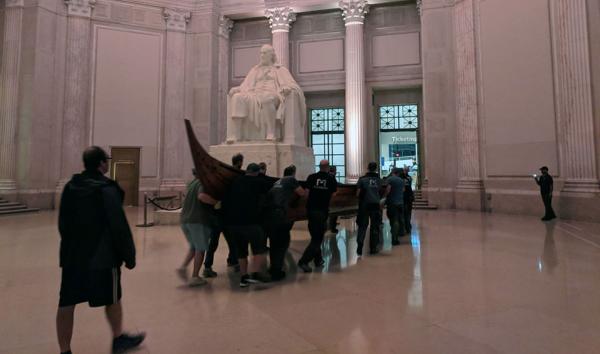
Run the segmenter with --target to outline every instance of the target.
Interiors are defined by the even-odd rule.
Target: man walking
[[[239,270],[239,266],[235,244],[231,236],[224,226],[223,214],[222,209],[216,207],[212,226],[213,228],[209,243],[209,246],[205,256],[203,276],[206,278],[212,278],[218,275],[212,268],[214,261],[214,255],[218,249],[221,232],[223,232],[224,237],[228,246],[229,251],[227,259],[227,263],[228,267],[233,267],[237,273]],[[232,166],[240,170],[242,169],[244,157],[239,153],[232,157]]]
[[[541,176],[534,175],[535,182],[540,186],[540,190],[545,209],[545,213],[544,217],[542,217],[541,221],[548,221],[557,218],[552,207],[553,180],[552,176],[548,173],[549,169],[544,165],[540,170],[542,174]]]
[[[200,269],[204,260],[204,256],[209,245],[209,241],[213,231],[214,220],[216,216],[214,212],[214,205],[218,202],[206,193],[196,173],[196,169],[193,169],[194,180],[189,183],[187,187],[186,196],[184,200],[181,215],[181,227],[189,244],[189,250],[179,271],[181,274],[185,274],[187,267],[193,258],[193,269],[192,276],[188,283],[190,287],[200,286],[206,284],[206,280],[199,275]]]
[[[404,208],[403,212],[404,218],[404,227],[407,234],[410,234],[412,230],[411,220],[412,218],[412,212],[414,200],[414,192],[412,188],[412,183],[413,181],[411,176],[409,175],[410,167],[406,166],[404,169],[405,180],[404,201]]]
[[[309,192],[306,207],[308,219],[308,227],[311,238],[310,242],[297,265],[305,272],[313,272],[308,263],[314,261],[315,266],[319,267],[323,266],[324,262],[321,251],[321,246],[327,226],[326,224],[329,211],[329,205],[331,198],[337,191],[337,181],[333,178],[329,172],[329,162],[326,160],[321,160],[319,166],[320,171],[309,176],[306,183]]]
[[[124,262],[127,269],[133,269],[136,264],[135,247],[129,225],[122,207],[124,192],[116,182],[104,176],[108,171],[108,162],[110,158],[104,150],[94,145],[83,152],[84,172],[75,175],[65,186],[62,194],[59,214],[60,250],[60,264],[62,271],[59,305],[56,321],[57,335],[61,353],[71,354],[71,343],[74,321],[74,311],[77,304],[87,302],[92,307],[105,307],[105,312],[113,334],[112,349],[113,353],[123,353],[140,345],[145,337],[144,333],[131,335],[122,331],[122,306],[120,300],[122,293],[120,282],[120,267]]]
[[[405,231],[404,222],[404,193],[405,183],[403,179],[404,173],[403,169],[399,168],[394,168],[391,175],[386,180],[387,185],[386,192],[387,196],[386,200],[387,210],[387,214],[391,227],[392,241],[392,245],[400,245],[400,239],[403,236]]]
[[[329,217],[328,222],[328,229],[333,233],[337,234],[339,231],[337,228],[338,222],[338,217],[337,215],[333,215]],[[335,165],[331,165],[329,171],[330,175],[334,178],[338,177],[337,176],[337,168]]]
[[[230,234],[236,245],[241,276],[240,287],[246,287],[252,284],[269,280],[259,273],[266,266],[266,239],[261,224],[262,208],[265,196],[271,186],[262,178],[258,176],[260,168],[257,164],[252,163],[247,166],[246,174],[237,178],[230,187],[223,201],[225,225],[226,229]],[[248,262],[248,249],[250,245],[253,254],[250,272]]]
[[[296,171],[296,166],[292,165],[284,169],[284,177],[277,181],[269,191],[267,195],[267,210],[265,216],[265,230],[269,239],[270,267],[271,280],[280,280],[284,278],[286,274],[283,268],[285,256],[289,247],[291,237],[290,232],[293,226],[293,222],[288,219],[287,214],[290,202],[295,198],[299,198],[306,194],[295,177]]]
[[[371,161],[368,165],[368,172],[357,181],[357,190],[356,194],[359,199],[359,208],[356,222],[358,226],[357,245],[357,252],[358,256],[362,256],[363,245],[370,219],[370,254],[374,254],[378,253],[379,238],[380,234],[380,229],[382,221],[382,216],[380,200],[381,196],[380,192],[382,183],[379,174],[376,172],[377,168],[377,163]]]

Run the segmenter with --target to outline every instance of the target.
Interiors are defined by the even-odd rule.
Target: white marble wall
[[[421,140],[424,184],[431,201],[443,207],[462,207],[460,190],[475,184],[485,196],[484,209],[509,213],[515,201],[523,201],[521,212],[536,213],[540,208],[536,187],[528,176],[541,165],[549,165],[556,178],[557,208],[567,217],[588,218],[596,209],[588,206],[597,202],[600,159],[600,90],[589,89],[600,85],[600,65],[595,59],[600,53],[600,5],[593,0],[421,0],[419,17],[415,5],[383,0],[372,6],[363,26],[363,92],[365,113],[360,121],[361,148],[350,151],[356,161],[366,161],[376,157],[378,131],[371,96],[386,92],[390,98],[405,89],[422,91]],[[141,0],[137,2],[110,0],[77,2],[69,9],[63,0],[24,1],[19,72],[12,69],[2,77],[18,76],[16,143],[12,149],[3,149],[2,166],[13,160],[15,169],[3,168],[2,173],[14,176],[17,197],[40,207],[51,207],[57,183],[81,168],[81,148],[94,142],[94,74],[94,26],[163,36],[164,59],[159,98],[148,99],[149,104],[160,102],[156,157],[156,171],[156,176],[144,176],[140,184],[142,191],[181,187],[188,178],[191,164],[181,119],[190,118],[203,144],[220,144],[224,135],[225,99],[228,88],[240,83],[249,67],[257,62],[256,54],[262,44],[276,42],[284,62],[288,52],[290,70],[307,94],[309,107],[345,99],[350,65],[346,28],[337,3],[317,0],[296,1],[232,0],[208,1]],[[297,17],[286,34],[288,40],[271,29],[264,9],[290,6]],[[0,38],[6,37],[7,16],[6,1],[0,5]],[[165,18],[165,8],[191,14],[174,21]],[[221,15],[235,20],[229,37],[223,31]],[[3,135],[10,136],[11,121],[2,114]],[[111,144],[126,146],[133,142],[125,137]],[[0,56],[5,59],[10,46],[2,45]],[[2,59],[0,66],[10,67],[12,62]],[[355,174],[363,168],[357,163]],[[394,53],[394,45],[403,50]]]

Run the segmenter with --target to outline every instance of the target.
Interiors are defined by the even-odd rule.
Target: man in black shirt
[[[113,335],[113,352],[123,352],[138,346],[144,340],[145,334],[129,335],[122,331],[122,315],[120,275],[123,262],[128,269],[133,269],[136,265],[136,253],[131,231],[122,206],[124,192],[116,182],[104,176],[108,171],[108,156],[104,150],[95,145],[85,150],[83,157],[85,171],[75,175],[65,186],[62,194],[59,215],[60,249],[60,266],[62,270],[59,304],[56,321],[59,346],[62,354],[71,354],[70,342],[72,337],[75,306],[80,303],[88,302],[91,307],[104,307]]]
[[[336,234],[340,231],[337,229],[338,221],[338,215],[334,215],[329,217],[328,226],[329,231]],[[330,168],[329,172],[333,178],[337,178],[337,168],[335,165],[331,165]]]
[[[544,166],[540,169],[542,176],[533,175],[536,182],[540,187],[540,191],[545,208],[545,214],[542,220],[547,221],[554,219],[556,216],[551,205],[552,201],[553,183],[553,178],[549,175],[548,171],[548,167]]]
[[[414,200],[414,192],[412,188],[412,177],[409,175],[410,169],[409,165],[404,168],[405,173],[404,176],[405,185],[404,198],[404,225],[406,233],[410,235],[412,228],[411,222],[412,216],[412,212]]]
[[[206,253],[204,264],[205,268],[202,275],[206,278],[212,278],[217,276],[217,274],[212,268],[214,261],[214,255],[218,247],[221,232],[223,232],[229,251],[227,259],[227,263],[228,267],[234,267],[235,271],[239,271],[239,266],[235,244],[228,230],[223,227],[223,216],[221,208],[220,209],[215,210],[215,216],[212,223],[212,232],[208,249]],[[241,170],[244,158],[242,154],[238,153],[232,157],[232,166],[240,170]]]
[[[270,187],[269,183],[258,175],[260,168],[256,163],[250,163],[247,168],[246,174],[237,178],[229,188],[223,200],[223,208],[225,225],[236,245],[241,274],[240,287],[246,287],[253,283],[259,283],[266,280],[259,272],[266,265],[266,239],[261,224],[262,208],[264,204],[264,198]],[[248,250],[249,244],[252,250],[252,274],[248,275]]]
[[[276,182],[267,194],[267,211],[265,215],[265,229],[270,245],[270,272],[272,280],[280,280],[284,278],[286,274],[283,270],[284,259],[290,243],[290,232],[293,226],[293,222],[288,219],[287,214],[290,202],[295,198],[304,196],[305,192],[298,182],[295,177],[296,167],[293,164],[284,170],[284,177]]]
[[[362,256],[363,245],[370,218],[370,254],[374,254],[378,253],[378,248],[380,232],[380,228],[382,223],[381,198],[380,192],[382,184],[381,178],[377,172],[377,163],[371,161],[368,165],[368,173],[360,178],[357,183],[357,190],[356,194],[359,199],[359,208],[356,222],[358,226],[357,246],[357,255]]]
[[[326,226],[329,209],[329,205],[331,198],[337,191],[337,180],[329,174],[329,162],[326,160],[321,160],[319,165],[320,171],[308,177],[306,184],[309,193],[306,206],[308,219],[308,226],[311,240],[298,263],[298,266],[305,272],[312,272],[312,268],[307,264],[313,260],[316,267],[321,267],[324,263],[321,252],[321,245],[323,241],[327,225]]]

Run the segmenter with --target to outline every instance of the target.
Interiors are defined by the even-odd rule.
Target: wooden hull
[[[222,199],[233,180],[238,177],[244,174],[245,172],[214,158],[207,152],[199,142],[194,132],[190,121],[186,119],[185,122],[186,130],[194,164],[198,177],[203,185],[206,193],[218,200]],[[336,214],[346,213],[357,209],[356,185],[342,184],[338,184],[338,192],[332,199],[330,205],[331,213]],[[290,207],[288,213],[288,217],[294,221],[306,219],[306,197],[290,202]],[[279,179],[275,177],[268,177],[274,182]],[[300,181],[301,186],[305,186],[305,181]]]

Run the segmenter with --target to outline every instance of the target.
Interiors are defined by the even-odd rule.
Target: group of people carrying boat
[[[267,164],[249,163],[243,173],[232,181],[221,200],[217,200],[204,188],[196,171],[192,171],[195,177],[188,185],[181,215],[182,228],[190,247],[177,273],[192,287],[207,284],[206,278],[213,278],[218,275],[213,269],[214,257],[222,233],[229,247],[227,264],[240,274],[240,287],[247,287],[252,284],[283,280],[286,275],[284,262],[290,244],[293,221],[288,216],[288,208],[293,207],[306,200],[306,212],[310,241],[297,264],[298,268],[307,273],[313,271],[311,264],[320,269],[325,263],[320,249],[327,229],[336,234],[337,216],[335,212],[330,215],[330,201],[338,191],[335,166],[331,166],[327,160],[320,160],[319,171],[311,175],[302,183],[296,179],[296,167],[292,165],[285,168],[283,177],[277,180],[266,176]],[[365,175],[358,180],[356,191],[358,206],[356,221],[358,227],[357,240],[357,255],[362,256],[366,234],[370,224],[370,235],[369,242],[370,254],[378,254],[383,220],[383,211],[385,207],[391,228],[392,244],[399,245],[401,236],[411,232],[411,218],[414,195],[412,188],[412,181],[407,169],[393,168],[389,176],[383,179],[379,176],[377,163],[371,162]],[[232,165],[241,171],[243,164],[243,156],[238,154],[232,157]],[[192,276],[187,278],[187,267],[193,262]]]

